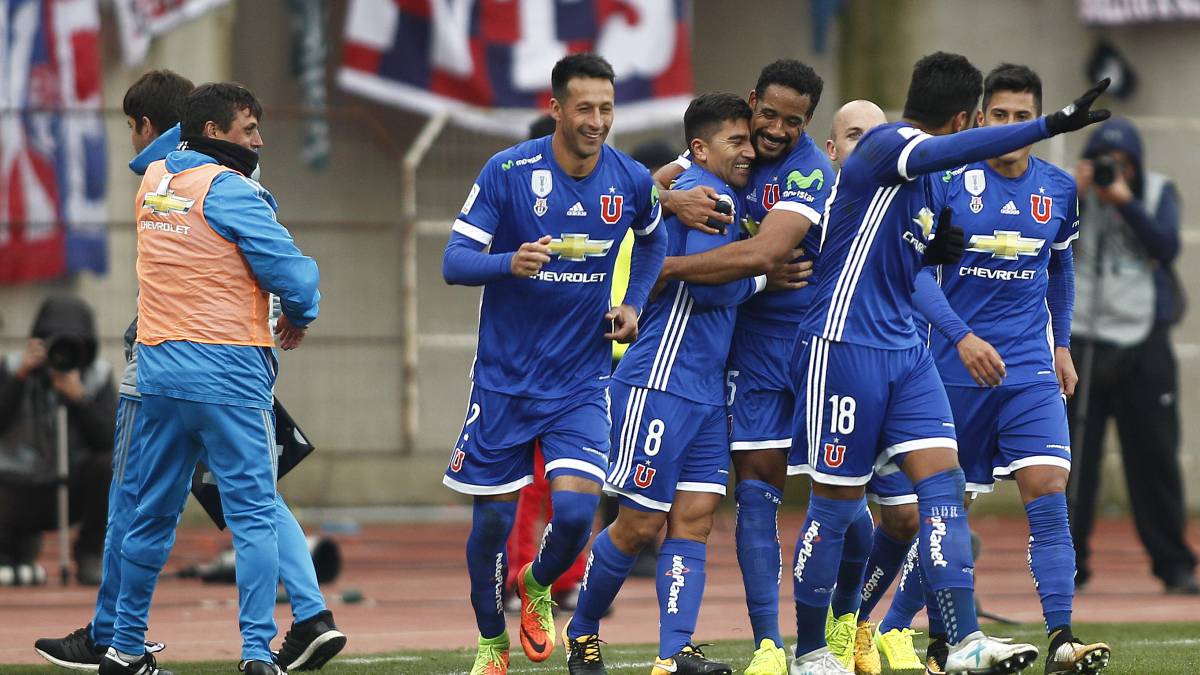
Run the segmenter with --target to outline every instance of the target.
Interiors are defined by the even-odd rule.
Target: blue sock
[[[876,528],[873,534],[872,549],[868,559],[859,612],[859,621],[868,620],[877,605],[904,565],[908,552],[913,549],[913,541],[901,542],[893,539],[884,532],[882,528]]]
[[[1029,565],[1042,605],[1048,633],[1058,628],[1070,625],[1074,590],[1075,554],[1069,528],[1065,493],[1052,493],[1036,498],[1027,504],[1026,508],[1030,529],[1028,552]]]
[[[858,612],[860,604],[868,556],[871,549],[874,523],[864,499],[862,509],[846,531],[842,558],[837,577],[837,583],[831,598],[831,607],[835,618]]]
[[[515,519],[517,503],[513,501],[492,501],[476,500],[474,504],[472,528],[467,541],[466,554],[471,587],[470,595],[480,633],[483,638],[495,638],[505,631],[502,597],[502,592],[507,574],[506,544]]]
[[[778,609],[779,599],[779,583],[782,566],[777,520],[777,512],[782,499],[782,492],[769,483],[755,480],[743,480],[735,488],[735,500],[737,505],[735,538],[738,561],[741,571],[748,611],[756,648],[764,638],[772,640],[776,646],[782,648],[784,644],[779,625]]]
[[[585,574],[581,583],[577,607],[569,625],[568,635],[572,638],[599,633],[600,620],[611,605],[637,559],[637,555],[627,555],[613,544],[607,527],[596,538],[592,545],[587,562]]]
[[[601,495],[562,490],[552,492],[553,517],[547,525],[538,555],[532,565],[532,575],[535,581],[543,586],[549,586],[570,567],[586,545],[591,533],[593,519]]]
[[[831,595],[842,555],[846,530],[859,512],[864,499],[852,500],[830,499],[811,494],[806,520],[797,541],[793,572],[793,585],[797,619],[797,643],[794,654],[801,656],[826,645],[824,628]]]
[[[921,573],[918,548],[915,540],[909,547],[900,571],[900,580],[887,613],[879,625],[879,632],[884,633],[894,629],[902,629],[911,627],[914,617],[925,605],[924,586]],[[936,634],[945,634],[943,629]],[[934,634],[931,626],[930,634]],[[877,595],[883,595],[881,590]]]
[[[915,484],[921,520],[919,540],[919,551],[924,578],[932,592],[944,623],[949,644],[956,644],[965,636],[978,630],[973,590],[973,558],[970,546],[970,534],[966,511],[963,505],[965,478],[962,470],[957,467],[929,477]]]
[[[706,555],[706,545],[700,542],[678,539],[668,539],[663,542],[659,552],[656,579],[656,587],[659,606],[659,658],[669,658],[692,641],[703,595],[706,577],[705,567]]]

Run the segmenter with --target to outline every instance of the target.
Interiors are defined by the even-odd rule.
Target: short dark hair
[[[973,113],[982,93],[982,74],[965,56],[939,51],[921,58],[914,66],[902,117],[932,128],[940,127],[960,112]]]
[[[769,64],[762,69],[755,87],[756,98],[761,99],[770,85],[778,85],[790,88],[802,96],[809,96],[810,104],[806,116],[811,118],[818,105],[823,88],[823,79],[809,66],[795,59],[780,59]]]
[[[700,138],[707,142],[725,121],[742,119],[749,120],[752,112],[747,102],[739,96],[726,93],[705,93],[693,99],[686,110],[684,116],[685,145],[690,145],[691,139]]]
[[[602,57],[592,52],[581,52],[568,55],[559,60],[553,68],[551,76],[552,92],[553,97],[561,102],[567,96],[567,87],[570,80],[576,78],[601,78],[613,82],[616,76],[609,62]]]
[[[993,94],[1001,91],[1023,93],[1027,92],[1032,94],[1036,108],[1035,112],[1040,115],[1042,108],[1042,84],[1039,76],[1033,70],[1026,66],[1007,63],[1002,63],[991,71],[984,80],[983,97],[983,107],[986,108]]]
[[[163,69],[147,71],[126,91],[123,101],[123,113],[134,120],[136,131],[142,132],[143,118],[148,119],[158,133],[163,133],[179,122],[182,108],[187,95],[195,87],[190,80],[170,70]]]
[[[530,124],[528,134],[529,139],[537,139],[554,133],[556,126],[556,121],[550,114],[543,114],[536,119]]]
[[[248,109],[250,114],[261,120],[263,115],[262,106],[252,92],[240,84],[232,82],[203,83],[188,94],[181,116],[181,131],[183,135],[198,136],[203,134],[204,125],[209,121],[214,122],[221,131],[228,131],[239,111]]]

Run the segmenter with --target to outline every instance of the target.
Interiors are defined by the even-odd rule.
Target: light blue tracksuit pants
[[[124,396],[119,405],[103,577],[91,634],[96,645],[111,644],[128,655],[143,652],[150,601],[158,577],[174,542],[176,525],[186,501],[197,460],[205,460],[216,479],[237,557],[240,616],[244,658],[270,661],[269,643],[276,633],[273,615],[276,582],[281,578],[290,596],[295,620],[308,619],[325,609],[302,529],[275,489],[275,449],[273,413],[269,410],[195,402],[145,394],[142,402]]]

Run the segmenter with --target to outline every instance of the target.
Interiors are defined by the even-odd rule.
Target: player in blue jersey
[[[699,256],[667,257],[663,277],[695,283],[722,283],[776,270],[781,284],[741,305],[726,370],[727,402],[731,422],[730,447],[737,478],[735,493],[737,508],[736,542],[756,651],[745,672],[751,675],[775,675],[788,667],[778,617],[778,592],[782,565],[776,520],[786,475],[794,402],[793,384],[788,374],[798,322],[809,300],[805,279],[819,245],[819,223],[834,177],[833,167],[805,131],[820,99],[824,82],[810,67],[796,60],[780,60],[765,66],[747,100],[754,112],[750,125],[756,156],[753,173],[743,192],[747,209],[739,220],[743,236],[752,238],[767,221],[793,237],[780,256],[745,256],[740,241]],[[671,178],[674,171],[668,168],[655,176],[662,182]],[[686,193],[682,190],[672,190],[672,197]]]
[[[991,639],[978,630],[973,599],[973,571],[964,501],[964,477],[957,460],[953,421],[948,402],[930,356],[912,323],[912,284],[921,266],[953,262],[962,251],[962,231],[952,226],[944,211],[936,231],[928,184],[922,175],[1013,150],[1054,134],[1074,130],[1108,117],[1107,111],[1090,112],[1090,105],[1108,84],[1103,82],[1061,112],[1021,124],[970,130],[951,138],[945,137],[966,127],[982,90],[982,76],[964,57],[939,52],[921,59],[914,68],[902,122],[878,126],[866,133],[840,172],[823,223],[821,252],[816,264],[814,297],[800,325],[805,335],[798,344],[793,368],[804,403],[797,406],[796,436],[788,471],[810,475],[814,485],[807,518],[798,541],[793,569],[798,639],[791,673],[850,673],[827,649],[822,630],[848,527],[861,510],[865,485],[878,469],[883,475],[900,468],[913,482],[921,515],[920,562],[943,614],[949,645],[947,672],[1016,672],[1037,657],[1036,647]],[[784,239],[764,229],[754,240]]]
[[[556,641],[549,587],[570,565],[586,544],[609,463],[608,385],[611,363],[609,340],[630,342],[637,337],[639,315],[659,271],[666,246],[657,194],[647,169],[604,143],[614,119],[613,69],[604,59],[586,52],[563,57],[553,68],[551,112],[557,123],[554,135],[521,143],[490,158],[470,190],[444,253],[443,274],[448,284],[483,285],[478,346],[466,419],[442,481],[453,490],[474,496],[473,526],[466,545],[472,603],[481,635],[473,675],[502,675],[507,672],[508,642],[501,599],[505,576],[505,543],[513,523],[518,491],[531,481],[533,440],[539,438],[552,491],[553,514],[536,560],[519,573],[522,648],[532,661],[548,659]],[[619,243],[629,228],[637,234],[624,304],[610,307],[610,280]]]
[[[765,288],[765,276],[718,285],[668,284],[645,309],[641,339],[629,348],[614,373],[610,388],[613,421],[611,463],[605,490],[619,497],[619,517],[597,536],[589,558],[576,613],[564,631],[570,673],[605,673],[599,646],[599,623],[634,565],[637,555],[666,525],[666,538],[658,553],[657,587],[660,613],[659,651],[652,674],[730,674],[730,666],[707,659],[692,641],[704,588],[706,541],[717,506],[726,491],[729,463],[723,368],[729,348],[738,305]],[[736,217],[744,211],[738,191],[748,182],[754,153],[749,131],[750,107],[741,99],[731,94],[705,94],[693,100],[684,115],[685,133],[694,162],[674,182],[681,190],[703,185],[712,189]],[[687,228],[676,215],[665,220],[670,255],[683,256],[709,251],[737,238],[735,227],[712,235]]]
[[[973,163],[944,175],[945,199],[966,235],[966,252],[958,264],[924,270],[917,280],[914,298],[918,309],[937,329],[929,334],[930,346],[957,422],[959,453],[968,492],[990,493],[995,478],[1015,478],[1030,522],[1029,564],[1042,607],[1050,642],[1046,673],[1096,673],[1107,665],[1110,648],[1102,643],[1084,644],[1072,635],[1071,622],[1075,561],[1069,529],[1065,492],[1070,466],[1070,442],[1064,397],[1072,395],[1077,379],[1069,348],[1075,282],[1070,244],[1079,234],[1075,178],[1031,154],[1031,145],[986,161]],[[1027,67],[1003,63],[986,77],[980,124],[987,126],[1013,124],[1035,119],[1042,109],[1041,79]],[[885,621],[907,624],[902,608],[894,608]]]

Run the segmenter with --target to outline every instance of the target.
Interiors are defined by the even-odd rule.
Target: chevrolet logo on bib
[[[603,256],[607,254],[613,245],[614,240],[593,240],[586,234],[573,233],[561,235],[561,238],[553,238],[549,245],[551,253],[560,257],[560,259],[577,262],[585,261],[587,257]]]
[[[1006,260],[1018,260],[1020,255],[1031,256],[1038,256],[1046,240],[1022,237],[1019,231],[998,231],[991,235],[975,235],[971,237],[967,251],[991,253],[993,258],[998,258]]]
[[[142,205],[143,209],[149,209],[154,213],[159,214],[180,213],[186,214],[195,201],[193,200],[175,196],[174,190],[167,190],[165,194],[159,193],[148,193],[144,198]]]

